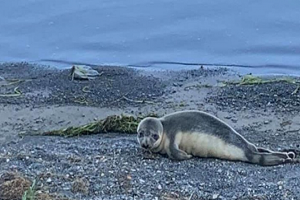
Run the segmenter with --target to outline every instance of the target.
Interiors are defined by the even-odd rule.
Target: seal
[[[229,125],[220,119],[208,113],[197,110],[186,110],[172,113],[159,118],[153,117],[147,117],[141,120],[137,128],[137,139],[141,147],[152,152],[167,155],[170,159],[179,160],[185,160],[193,157],[212,158],[216,158],[233,161],[239,161],[266,166],[277,165],[292,162],[296,157],[295,153],[291,151],[285,152],[272,151],[272,150],[256,146],[247,140]]]

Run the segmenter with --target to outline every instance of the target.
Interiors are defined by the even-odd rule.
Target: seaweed
[[[250,74],[242,77],[241,80],[237,81],[224,81],[223,83],[226,85],[255,85],[260,84],[273,83],[282,82],[293,83],[293,84],[298,82],[294,79],[290,78],[278,78],[266,79],[256,76],[254,76]]]
[[[132,116],[125,115],[121,114],[123,115],[115,115],[109,116],[104,119],[84,125],[76,127],[72,126],[65,128],[57,130],[48,131],[41,134],[41,135],[54,136],[59,136],[70,137],[84,135],[88,135],[102,133],[107,133],[111,132],[120,133],[135,134],[136,132],[137,127],[139,123],[144,117],[136,117]],[[155,114],[150,114],[146,116],[145,117],[159,117]]]

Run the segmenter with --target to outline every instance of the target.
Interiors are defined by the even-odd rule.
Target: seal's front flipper
[[[190,155],[185,152],[181,150],[174,144],[172,145],[170,145],[170,154],[169,156],[174,159],[177,160],[186,160],[192,158],[192,155]]]

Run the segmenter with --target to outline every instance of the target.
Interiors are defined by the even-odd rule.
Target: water
[[[246,0],[242,1],[228,0],[213,1],[209,0],[190,1],[168,0],[81,0],[77,1],[69,0],[14,0],[8,1],[2,0],[0,10],[0,62],[32,61],[39,62],[44,59],[87,63],[94,64],[115,64],[119,65],[138,64],[145,66],[148,62],[159,61],[193,63],[226,64],[244,65],[253,67],[234,67],[243,72],[251,72],[261,74],[287,74],[300,75],[300,2],[296,0],[292,1],[278,1],[270,0],[260,1]],[[156,64],[147,67],[162,69],[176,69],[197,67],[192,65]],[[61,63],[51,63],[59,67],[70,67],[70,65]]]

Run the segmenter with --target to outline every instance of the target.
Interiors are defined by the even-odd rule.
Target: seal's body
[[[166,154],[171,158],[177,160],[183,160],[188,159],[194,156],[217,158],[235,161],[240,161],[263,165],[276,165],[285,163],[291,161],[295,158],[295,154],[292,152],[277,152],[262,148],[257,147],[248,141],[230,126],[221,120],[214,116],[205,112],[194,110],[189,110],[172,113],[161,118],[147,117],[140,122],[137,129],[138,136],[138,141],[142,147],[156,153]]]

